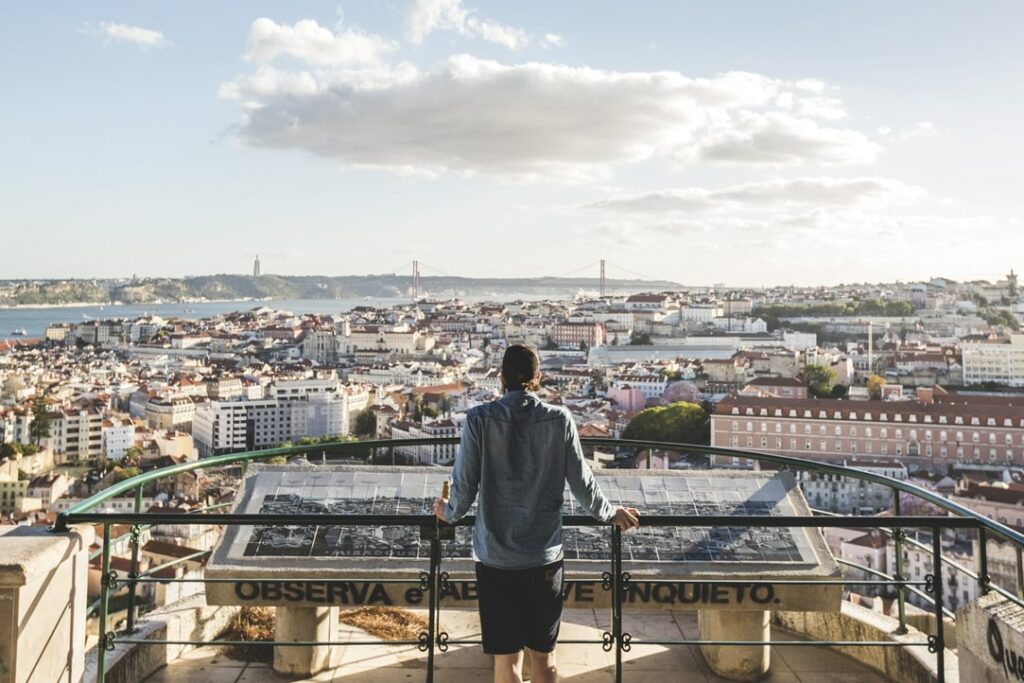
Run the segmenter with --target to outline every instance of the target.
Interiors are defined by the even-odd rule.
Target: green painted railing
[[[936,620],[936,633],[928,636],[928,649],[937,655],[937,680],[944,681],[943,616],[951,616],[942,599],[942,573],[944,564],[976,581],[982,594],[993,590],[1023,606],[1021,580],[1014,591],[993,585],[987,570],[987,539],[1000,538],[1014,545],[1018,578],[1023,577],[1024,534],[923,488],[867,470],[763,452],[682,443],[594,438],[583,438],[583,446],[617,449],[659,450],[742,459],[786,469],[836,475],[886,487],[893,493],[893,517],[850,517],[823,513],[815,518],[758,516],[740,517],[750,525],[772,527],[814,527],[879,528],[894,541],[896,564],[894,575],[843,560],[839,563],[876,577],[880,580],[853,579],[836,582],[849,585],[888,585],[896,589],[898,601],[898,634],[906,634],[905,595],[909,591],[931,602]],[[59,514],[53,531],[65,531],[71,524],[87,522],[103,524],[101,596],[96,605],[100,618],[99,681],[104,681],[106,653],[117,643],[145,645],[173,642],[131,638],[108,632],[109,599],[119,580],[110,569],[111,525],[118,523],[132,525],[132,566],[127,579],[129,602],[126,633],[135,631],[137,584],[156,581],[152,575],[164,568],[202,559],[207,550],[138,572],[138,534],[146,525],[163,524],[343,524],[353,526],[372,524],[408,524],[432,529],[430,570],[421,577],[429,595],[429,630],[417,641],[397,641],[393,644],[417,644],[428,656],[427,681],[432,681],[435,649],[446,650],[449,644],[478,642],[449,640],[447,635],[438,631],[439,590],[447,575],[441,572],[440,528],[434,517],[421,515],[383,516],[354,515],[336,516],[310,515],[289,516],[211,512],[231,504],[219,504],[186,514],[149,514],[141,511],[144,487],[162,479],[197,470],[233,467],[272,458],[311,455],[324,458],[377,452],[402,447],[451,445],[459,443],[456,437],[317,443],[216,456],[148,472],[117,483]],[[621,532],[611,529],[612,571],[605,573],[604,585],[612,594],[612,631],[595,643],[616,653],[616,681],[622,680],[621,655],[637,642],[622,627],[622,594],[630,575],[622,570]],[[980,542],[978,573],[943,556],[941,546],[942,529],[976,529]],[[925,582],[913,582],[903,575],[903,544],[910,544],[932,554],[933,572]],[[738,517],[644,517],[645,526],[736,526]],[[900,493],[928,503],[949,514],[945,517],[902,517]],[[136,499],[135,513],[103,513],[104,502],[130,494]],[[890,647],[903,645],[895,641],[864,642],[814,641],[817,645]],[[931,545],[906,537],[906,528],[927,528],[932,532]],[[588,517],[565,517],[565,525],[592,526],[597,523]],[[741,645],[750,643],[735,641],[703,641],[705,645]],[[701,641],[643,641],[652,644],[697,644]],[[784,641],[771,646],[808,645],[799,641]],[[209,645],[217,642],[173,641],[180,644]],[[162,581],[196,581],[200,579],[158,579]],[[279,646],[314,643],[274,643]],[[459,524],[473,524],[469,517]]]

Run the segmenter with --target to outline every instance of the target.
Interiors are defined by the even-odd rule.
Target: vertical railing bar
[[[108,601],[109,595],[110,549],[110,525],[107,521],[103,523],[103,551],[102,555],[100,585],[101,589],[99,623],[99,639],[97,653],[97,683],[105,683],[105,674],[107,643]]]
[[[615,651],[615,683],[622,683],[622,603],[622,581],[621,542],[621,529],[613,524],[612,531],[612,632]]]
[[[979,526],[978,530],[979,550],[979,565],[978,578],[979,588],[982,595],[987,595],[990,591],[990,578],[988,568],[987,543],[988,541],[986,529],[983,526]]]
[[[893,532],[896,574],[895,578],[898,582],[906,580],[904,573],[903,542],[905,530],[897,527]],[[903,635],[908,633],[906,622],[906,612],[905,601],[906,595],[905,586],[901,583],[896,586],[897,594],[898,626],[894,634]],[[899,490],[892,488],[894,511],[894,516],[901,516],[901,504]]]
[[[129,584],[127,621],[126,630],[130,633],[135,631],[136,609],[136,599],[137,585],[134,579],[138,578],[139,572],[138,567],[141,526],[135,523],[131,530],[131,560],[128,578]],[[141,484],[135,491],[135,504],[134,509],[136,514],[141,514],[143,505],[143,488]]]
[[[1024,549],[1019,545],[1015,546],[1016,562],[1017,590],[1017,595],[1024,599]]]
[[[437,630],[436,625],[438,617],[440,593],[439,567],[440,559],[440,545],[438,520],[435,519],[431,528],[430,549],[430,580],[428,607],[428,622],[427,683],[433,683],[434,677],[435,643]]]
[[[934,528],[932,539],[934,583],[934,596],[936,627],[935,640],[934,644],[935,648],[937,669],[937,683],[944,683],[945,679],[944,660],[944,630],[942,561],[940,528]]]

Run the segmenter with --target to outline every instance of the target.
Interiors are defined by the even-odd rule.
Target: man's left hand
[[[446,521],[444,518],[444,512],[446,508],[448,503],[448,499],[439,498],[435,498],[433,508],[435,516],[441,521]]]

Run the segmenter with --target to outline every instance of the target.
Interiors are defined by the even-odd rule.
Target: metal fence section
[[[53,530],[62,531],[74,523],[102,524],[101,597],[89,609],[99,611],[98,682],[105,683],[106,657],[116,644],[208,646],[246,644],[238,641],[152,640],[133,636],[137,631],[137,589],[140,584],[156,582],[210,582],[216,579],[153,578],[162,569],[204,557],[206,550],[139,572],[139,532],[155,524],[405,526],[418,527],[429,544],[429,561],[419,574],[420,587],[427,598],[427,629],[415,640],[388,641],[392,646],[416,646],[427,655],[426,681],[433,683],[435,656],[455,644],[479,644],[478,640],[454,639],[440,628],[441,596],[448,587],[449,576],[442,568],[441,544],[448,526],[427,515],[238,514],[217,512],[224,504],[209,506],[193,513],[154,514],[141,511],[144,487],[161,479],[197,469],[232,467],[270,458],[310,453],[336,456],[403,446],[454,444],[459,439],[450,437],[315,444],[220,456],[151,471],[118,483],[60,514]],[[893,491],[894,513],[892,517],[855,517],[822,513],[815,517],[755,515],[739,516],[643,516],[642,524],[653,527],[727,527],[742,524],[772,528],[877,528],[893,540],[895,548],[895,575],[839,559],[840,564],[864,572],[878,579],[798,580],[771,579],[772,583],[805,584],[879,585],[892,587],[897,594],[898,624],[895,635],[907,634],[905,600],[907,590],[927,600],[932,606],[936,631],[928,636],[927,647],[936,657],[938,682],[944,682],[944,617],[953,616],[943,604],[943,567],[950,566],[977,581],[981,594],[994,590],[1024,607],[1019,591],[996,586],[988,575],[987,540],[997,537],[1015,546],[1018,577],[1024,577],[1024,535],[924,489],[868,471],[765,453],[688,444],[583,438],[586,446],[654,449],[738,457],[787,469],[799,469],[834,474],[887,486]],[[615,653],[615,682],[622,683],[622,655],[634,645],[769,645],[773,647],[830,646],[857,647],[906,647],[896,640],[864,641],[824,641],[634,640],[624,623],[624,597],[631,584],[648,583],[635,580],[622,567],[622,531],[609,526],[610,566],[601,579],[601,589],[610,592],[610,628],[599,641],[565,640],[559,642],[599,646]],[[980,547],[977,573],[942,556],[942,531],[972,528],[977,533]],[[131,567],[124,578],[111,569],[111,529],[114,524],[130,525]],[[904,575],[902,547],[909,542],[932,555],[932,572],[921,581],[911,581]],[[128,588],[128,607],[125,628],[120,634],[110,629],[110,596],[122,584]],[[917,497],[945,511],[948,516],[901,516],[900,492]],[[103,512],[103,503],[127,492],[135,495],[135,512]],[[379,645],[380,640],[332,642],[271,642],[278,647],[324,645],[348,646]],[[590,517],[570,515],[563,518],[564,526],[604,526]],[[932,546],[907,537],[906,530],[929,530]],[[349,579],[289,579],[296,582],[342,583]],[[657,581],[681,587],[701,580],[661,580]],[[374,581],[408,583],[410,579],[374,579]],[[473,517],[461,519],[456,525],[473,525]],[[581,581],[570,577],[567,584]]]

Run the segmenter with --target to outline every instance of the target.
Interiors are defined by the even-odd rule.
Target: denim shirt
[[[579,505],[597,519],[610,523],[616,511],[605,497],[584,459],[576,426],[567,409],[542,402],[534,392],[510,390],[499,400],[473,408],[467,414],[453,471],[450,498],[442,517],[451,523],[465,515],[479,494],[473,538],[474,555],[485,565],[503,569],[519,569],[537,567],[562,559],[562,508],[566,483]]]

